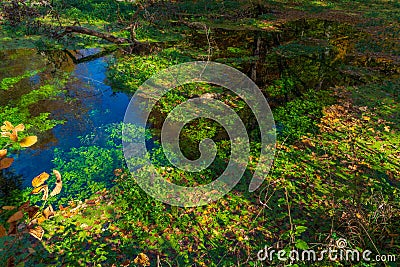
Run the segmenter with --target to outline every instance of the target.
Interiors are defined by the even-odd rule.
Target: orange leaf
[[[12,210],[17,208],[14,206],[3,206],[2,209],[7,210]]]
[[[39,240],[42,240],[42,238],[44,234],[44,229],[40,226],[36,226],[35,228],[31,229],[29,229],[29,233],[33,236]]]
[[[0,170],[5,169],[10,167],[14,160],[13,158],[5,158],[1,160],[0,161]]]
[[[40,224],[42,223],[47,219],[43,216],[42,216],[37,219],[37,223]]]
[[[30,136],[23,138],[20,142],[20,146],[23,147],[29,147],[33,145],[37,142],[37,136]]]
[[[16,126],[13,130],[14,131],[19,132],[20,131],[24,131],[25,130],[25,126],[22,124],[20,124]]]
[[[17,131],[15,131],[13,130],[9,137],[11,138],[9,139],[15,142],[19,141],[18,140],[18,138]]]
[[[21,211],[19,211],[15,213],[7,220],[7,223],[10,223],[18,221],[22,219],[23,217],[23,212]]]
[[[48,187],[47,185],[44,185],[37,187],[32,190],[31,194],[35,194],[34,195],[41,193],[43,190],[43,195],[42,200],[47,200],[48,196]]]
[[[56,177],[56,185],[55,187],[50,194],[51,197],[56,195],[60,193],[62,188],[62,182],[61,175],[57,170],[53,170],[53,172]]]
[[[44,172],[35,177],[32,181],[32,185],[33,187],[37,187],[41,185],[48,179],[50,175],[48,173]]]
[[[7,235],[6,230],[3,226],[3,225],[0,224],[0,238],[6,236]]]
[[[7,149],[4,149],[0,150],[0,159],[4,158],[7,154]]]

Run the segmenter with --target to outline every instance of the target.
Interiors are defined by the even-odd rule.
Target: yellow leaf
[[[366,116],[361,117],[364,119],[362,120],[369,121],[370,119],[370,117]]]
[[[10,167],[14,160],[13,158],[5,158],[1,160],[0,161],[0,170],[5,169]]]
[[[6,236],[6,230],[3,226],[3,225],[0,224],[0,238]]]
[[[30,136],[23,138],[20,142],[20,146],[23,147],[29,147],[33,145],[37,142],[37,136]]]
[[[14,127],[9,121],[5,121],[3,126],[0,127],[1,131],[11,131],[15,128]]]
[[[384,129],[384,131],[389,132],[390,132],[390,126],[385,126]]]
[[[38,225],[39,224],[43,223],[46,219],[44,216],[40,216],[37,220]]]
[[[20,124],[16,126],[13,130],[14,131],[19,132],[20,131],[24,131],[25,130],[25,126],[22,124]]]
[[[55,187],[50,194],[51,197],[56,195],[60,193],[62,188],[62,182],[61,175],[57,170],[53,170],[53,172],[56,177],[56,185]]]
[[[37,187],[32,190],[31,194],[38,194],[42,192],[43,190],[43,195],[42,200],[47,200],[48,196],[48,187],[47,185],[43,185],[38,187]]]
[[[23,212],[21,211],[19,211],[15,213],[7,220],[7,223],[10,223],[21,220],[23,217]]]
[[[142,266],[150,266],[150,262],[148,256],[146,254],[142,253],[141,253],[134,259],[134,263]]]
[[[54,216],[55,214],[53,209],[51,205],[49,205],[43,212],[44,217],[47,219],[48,219]]]
[[[0,159],[4,158],[7,154],[7,149],[4,149],[0,150]]]
[[[33,187],[37,187],[41,185],[48,179],[50,175],[48,173],[44,172],[35,177],[32,181],[32,185]]]
[[[40,226],[36,226],[35,228],[31,229],[29,229],[29,233],[33,236],[39,240],[42,240],[42,238],[44,234],[44,229]]]

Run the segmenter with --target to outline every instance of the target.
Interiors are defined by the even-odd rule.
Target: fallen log
[[[113,36],[113,35],[106,33],[99,32],[94,30],[79,26],[66,26],[63,33],[56,35],[58,36],[55,37],[60,38],[69,33],[76,33],[88,35],[97,37],[116,44],[123,44],[138,45],[143,44],[136,40],[132,40],[125,38]]]

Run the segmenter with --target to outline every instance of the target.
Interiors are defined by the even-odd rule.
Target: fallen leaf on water
[[[11,223],[19,220],[23,218],[23,213],[22,211],[18,211],[12,215],[7,221],[7,223]]]
[[[5,158],[1,160],[0,161],[0,170],[5,169],[10,167],[14,160],[13,158]]]
[[[37,136],[29,136],[24,138],[19,142],[21,147],[29,147],[33,145],[37,142]]]

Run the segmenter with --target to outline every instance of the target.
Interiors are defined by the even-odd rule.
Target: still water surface
[[[66,53],[62,51],[52,51],[40,52],[33,50],[19,50],[11,51],[0,51],[0,79],[20,75],[26,71],[40,68],[45,70],[32,77],[24,79],[6,92],[0,92],[0,105],[10,105],[21,95],[47,83],[52,79],[56,79],[66,73],[70,74],[62,99],[41,101],[31,109],[32,113],[50,112],[53,118],[66,121],[63,125],[58,125],[50,131],[38,135],[39,141],[32,149],[25,149],[12,156],[16,159],[11,170],[14,176],[22,176],[22,187],[29,186],[32,178],[43,171],[50,172],[53,167],[54,147],[66,151],[74,147],[79,147],[81,143],[78,137],[86,135],[110,123],[122,122],[130,97],[124,93],[114,92],[110,86],[106,84],[106,74],[107,62],[112,56],[108,56],[77,64],[73,63]],[[98,51],[92,49],[74,51],[75,58],[83,58]]]

